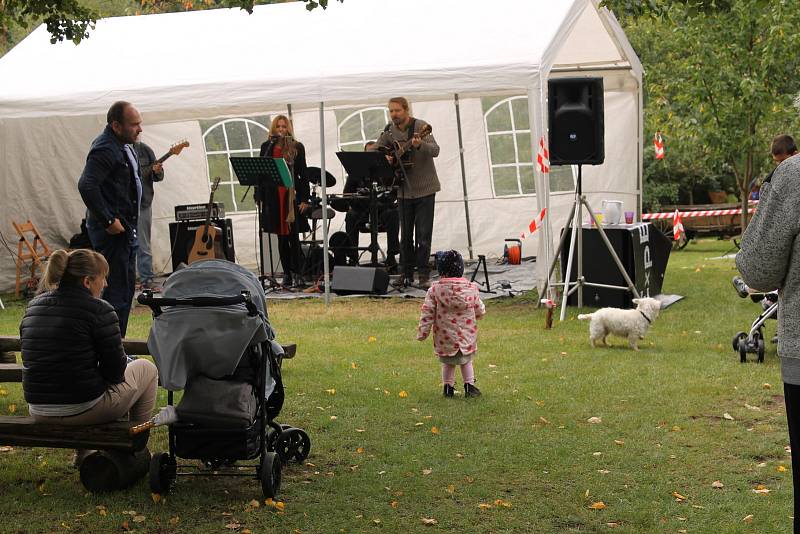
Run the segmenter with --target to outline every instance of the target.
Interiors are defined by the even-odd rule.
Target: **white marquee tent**
[[[188,139],[193,146],[166,163],[166,181],[156,185],[153,236],[154,267],[169,270],[170,247],[168,229],[175,205],[208,201],[210,175],[230,173],[223,158],[257,149],[266,136],[263,126],[271,115],[290,112],[297,137],[306,144],[308,165],[327,167],[337,177],[344,175],[334,153],[377,136],[385,120],[382,109],[390,96],[403,95],[411,100],[413,114],[431,123],[442,150],[436,162],[443,190],[437,196],[433,249],[448,247],[474,254],[500,255],[505,238],[519,237],[542,208],[549,207],[546,227],[524,240],[523,255],[538,255],[540,280],[572,201],[570,167],[545,175],[534,166],[539,138],[546,135],[546,82],[551,77],[603,76],[605,88],[605,164],[584,169],[584,191],[598,209],[602,199],[622,200],[626,210],[641,211],[642,67],[614,16],[594,0],[494,0],[486,3],[449,0],[351,0],[308,12],[300,2],[256,7],[253,14],[228,9],[101,19],[85,42],[52,44],[43,25],[0,60],[0,230],[14,250],[16,238],[10,221],[34,220],[51,246],[63,246],[78,227],[85,210],[76,187],[91,140],[103,129],[107,107],[115,100],[130,100],[145,118],[143,138],[160,155],[179,139]],[[238,262],[254,266],[258,252],[254,212],[239,204],[242,190],[228,174],[223,179],[231,182],[223,198],[234,225]],[[0,289],[14,285],[13,255],[0,252]],[[332,221],[331,232],[344,226],[342,213]]]

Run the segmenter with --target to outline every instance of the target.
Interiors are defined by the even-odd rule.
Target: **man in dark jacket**
[[[107,127],[93,142],[77,187],[87,208],[87,227],[92,246],[105,257],[109,265],[108,285],[102,297],[111,304],[118,315],[122,337],[126,336],[127,324],[135,288],[137,240],[137,230],[142,190],[138,162],[133,145],[141,132],[142,117],[131,103],[119,101],[113,104],[107,112]]]
[[[153,284],[154,275],[152,262],[151,245],[152,205],[154,194],[154,182],[160,182],[165,178],[162,164],[158,162],[154,152],[145,142],[138,142],[134,144],[139,162],[139,167],[142,184],[142,194],[137,235],[139,248],[137,254],[137,268],[143,289],[154,289]]]

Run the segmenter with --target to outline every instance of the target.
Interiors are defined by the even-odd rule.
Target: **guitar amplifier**
[[[208,209],[208,203],[201,204],[179,205],[174,207],[175,221],[186,221],[205,220]],[[225,210],[223,202],[212,202],[211,219],[225,219]]]
[[[173,271],[176,270],[180,263],[188,263],[188,255],[193,245],[197,229],[204,226],[205,215],[202,221],[182,221],[169,223],[170,243],[172,252],[171,257]],[[222,247],[225,258],[231,262],[235,262],[235,255],[232,219],[212,220],[212,223],[217,226],[222,230]],[[203,205],[205,211],[208,205]]]

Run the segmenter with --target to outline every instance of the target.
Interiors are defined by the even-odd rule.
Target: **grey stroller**
[[[280,412],[284,399],[280,368],[285,349],[275,341],[275,334],[269,323],[263,289],[255,276],[241,266],[223,260],[204,260],[174,273],[165,283],[161,298],[147,291],[138,297],[139,302],[150,307],[155,317],[147,344],[158,368],[160,385],[168,390],[168,405],[173,406],[175,392],[183,389],[183,395],[175,409],[179,420],[169,424],[169,452],[152,455],[149,484],[154,493],[165,494],[172,488],[178,475],[223,475],[244,476],[243,467],[233,470],[218,469],[235,462],[259,459],[254,467],[265,497],[276,497],[280,487],[282,464],[295,460],[301,463],[308,456],[311,444],[309,437],[303,430],[275,423],[274,419]],[[200,460],[202,465],[193,464],[179,465],[176,458]]]

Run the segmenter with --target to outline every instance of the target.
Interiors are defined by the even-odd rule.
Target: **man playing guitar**
[[[389,100],[388,107],[391,121],[377,140],[372,150],[380,150],[386,153],[391,164],[398,166],[399,174],[403,179],[398,192],[401,226],[401,260],[404,285],[412,285],[415,267],[418,273],[418,286],[426,290],[429,285],[430,268],[429,264],[434,216],[435,195],[441,188],[433,159],[439,155],[440,149],[433,136],[429,134],[430,128],[426,122],[411,116],[407,99],[403,97],[394,97]],[[410,146],[407,150],[403,150],[409,142]],[[402,155],[397,157],[398,147]]]

